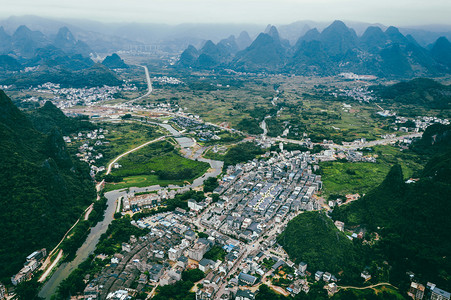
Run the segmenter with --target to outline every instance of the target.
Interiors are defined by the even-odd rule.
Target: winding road
[[[372,289],[379,286],[390,286],[394,288],[394,289],[398,289],[398,288],[389,283],[378,283],[376,284],[364,287],[345,286],[337,286],[337,288],[338,290],[343,289],[356,289],[360,290],[367,289]]]

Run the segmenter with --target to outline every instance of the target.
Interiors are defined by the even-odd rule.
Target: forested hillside
[[[330,272],[337,275],[341,274],[340,278],[350,279],[359,277],[361,270],[365,265],[360,249],[349,240],[344,233],[339,231],[335,226],[332,220],[327,217],[325,213],[317,212],[306,212],[298,216],[288,223],[286,230],[278,237],[278,243],[281,244],[290,256],[296,263],[305,262],[308,264],[309,271],[314,273],[318,270]]]
[[[436,81],[426,78],[417,78],[410,81],[402,82],[389,86],[381,86],[373,87],[378,96],[385,100],[396,103],[422,106],[435,109],[447,109],[451,108],[451,86],[443,85]]]
[[[0,155],[2,159],[0,166],[0,188],[2,192],[0,196],[0,233],[0,281],[5,282],[9,281],[9,277],[20,269],[27,255],[37,249],[45,247],[49,249],[53,248],[70,226],[74,223],[81,213],[95,198],[95,192],[94,185],[89,175],[87,166],[73,159],[66,149],[60,130],[56,126],[46,135],[35,129],[30,119],[15,106],[2,90],[0,92]]]
[[[66,135],[84,130],[88,130],[95,129],[95,125],[94,125],[87,120],[83,120],[82,118],[69,118],[59,109],[51,102],[47,101],[44,106],[38,109],[30,111],[28,116],[32,123],[35,128],[43,133],[48,133],[55,127],[61,130],[62,134]]]
[[[401,286],[406,283],[407,277],[405,273],[409,271],[414,272],[416,277],[425,282],[433,282],[446,290],[451,290],[451,260],[449,256],[451,252],[451,243],[448,235],[451,230],[451,222],[449,217],[451,213],[451,126],[435,125],[427,129],[422,139],[412,146],[413,150],[430,158],[416,183],[404,183],[401,167],[397,165],[393,166],[383,183],[360,200],[335,209],[333,213],[333,219],[344,221],[347,226],[364,226],[371,232],[376,232],[381,236],[381,240],[376,244],[378,253],[393,266],[390,277],[393,283]]]

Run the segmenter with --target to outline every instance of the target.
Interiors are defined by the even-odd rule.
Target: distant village
[[[156,82],[164,84],[176,85],[183,84],[183,82],[176,78],[172,77],[165,76],[161,76],[159,77],[153,77],[153,81]]]
[[[125,92],[133,92],[138,91],[136,86],[126,81],[120,86],[109,86],[86,88],[62,88],[61,85],[49,82],[35,87],[31,87],[24,92],[29,91],[53,95],[52,102],[58,107],[62,109],[77,106],[90,106],[98,103],[115,99],[118,93]],[[43,99],[33,96],[23,100],[30,102],[38,102],[41,104],[50,99]]]

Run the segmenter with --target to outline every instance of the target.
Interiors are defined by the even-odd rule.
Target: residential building
[[[112,293],[109,293],[106,298],[108,300],[127,300],[132,299],[131,295],[130,297],[128,291],[124,290],[118,290]]]
[[[6,295],[6,290],[5,286],[1,283],[0,284],[0,300],[1,300],[5,299]]]
[[[236,294],[235,300],[254,300],[256,295],[249,290],[238,290]]]
[[[304,274],[306,272],[307,268],[307,263],[303,262],[302,261],[299,265],[299,268],[298,269],[301,274]]]
[[[323,276],[323,281],[328,282],[329,282],[332,276],[332,274],[328,272],[325,272]]]
[[[208,247],[206,244],[200,243],[196,243],[193,247],[188,250],[188,254],[189,258],[194,259],[192,260],[201,261],[202,259],[204,254],[208,251]]]
[[[199,263],[199,269],[205,273],[209,271],[213,266],[214,268],[215,262],[209,259],[203,258],[202,258]]]
[[[431,295],[430,299],[433,300],[450,300],[451,298],[451,294],[448,292],[440,289],[435,286],[434,286],[432,287],[431,288]]]
[[[361,273],[361,277],[366,281],[370,280],[371,278],[371,276],[368,271],[364,270],[366,271],[364,271]]]
[[[318,281],[322,279],[324,272],[320,271],[317,271],[315,274],[315,280]]]
[[[256,277],[249,274],[248,274],[241,272],[238,277],[239,283],[243,285],[247,285],[252,286],[256,283],[257,279]]]
[[[345,226],[344,222],[338,221],[338,220],[334,222],[336,223],[334,223],[337,228],[338,229],[343,232],[344,230],[344,224]]]
[[[196,293],[196,300],[209,300],[213,299],[214,293],[215,291],[213,287],[209,286],[199,289]]]
[[[425,291],[425,289],[424,285],[415,282],[411,282],[411,285],[409,289],[408,294],[409,296],[416,300],[419,300],[423,299]]]
[[[168,256],[169,260],[173,261],[177,261],[177,259],[181,256],[182,252],[182,249],[178,247],[174,247],[176,248],[170,248],[168,251]]]
[[[87,300],[93,300],[98,299],[99,295],[99,289],[97,285],[92,284],[88,284],[84,290],[84,299]]]

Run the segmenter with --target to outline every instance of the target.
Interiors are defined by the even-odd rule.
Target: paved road
[[[355,150],[359,148],[363,148],[370,147],[378,145],[384,145],[392,143],[408,138],[412,138],[421,137],[423,133],[410,133],[412,134],[408,134],[392,138],[376,140],[375,141],[371,141],[364,143],[346,146],[342,145],[335,144],[329,145],[331,149],[332,148],[339,150]],[[299,140],[295,140],[278,137],[277,138],[273,138],[273,140],[279,142],[283,142],[297,144],[303,144],[304,142]],[[318,144],[320,143],[315,143]]]
[[[53,269],[57,264],[62,257],[63,255],[63,251],[61,248],[57,256],[50,266],[43,274],[39,279],[38,282],[43,282],[47,277]]]
[[[146,77],[146,81],[148,86],[148,90],[147,90],[146,94],[143,95],[137,98],[130,100],[124,103],[130,103],[134,102],[138,100],[140,100],[148,96],[152,93],[153,89],[149,73],[148,68],[145,66],[140,66],[144,68]]]

